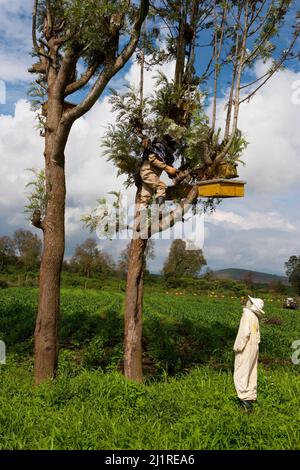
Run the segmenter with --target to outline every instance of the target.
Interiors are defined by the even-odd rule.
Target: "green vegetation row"
[[[148,292],[145,303],[143,344],[145,383],[137,384],[126,381],[121,374],[122,365],[123,333],[123,292],[63,289],[60,328],[61,352],[57,379],[36,389],[32,388],[33,372],[33,333],[37,303],[37,289],[8,289],[0,291],[0,338],[6,341],[8,353],[7,365],[1,365],[0,418],[0,449],[300,449],[300,394],[299,367],[291,362],[291,343],[300,337],[300,318],[298,312],[283,309],[280,302],[267,300],[265,309],[267,314],[261,325],[262,342],[260,349],[258,402],[251,416],[240,412],[232,380],[233,360],[232,348],[241,313],[241,299]]]

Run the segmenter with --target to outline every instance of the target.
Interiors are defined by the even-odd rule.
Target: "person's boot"
[[[251,412],[253,409],[253,402],[250,400],[240,400],[241,404],[243,408],[246,412]]]
[[[159,197],[157,197],[155,201],[157,205],[158,204],[159,206],[163,206],[165,203],[165,198],[161,196]]]
[[[165,202],[165,198],[161,196],[155,199],[157,200],[155,200],[156,204],[160,207],[158,207],[159,216],[159,219],[162,219],[162,213],[164,208]]]

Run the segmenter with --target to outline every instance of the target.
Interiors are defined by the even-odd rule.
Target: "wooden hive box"
[[[219,198],[240,197],[244,197],[245,192],[244,189],[246,183],[240,180],[224,179],[214,179],[203,181],[198,183],[199,197],[206,198],[204,197]],[[191,188],[191,186],[186,184],[180,184],[176,186],[169,186],[167,189],[167,200],[180,200],[186,196]]]
[[[212,179],[214,180],[209,180],[198,183],[199,191],[199,197],[214,197],[218,198],[239,197],[244,197],[245,192],[244,189],[245,185],[245,181],[237,180],[236,181],[228,179]]]

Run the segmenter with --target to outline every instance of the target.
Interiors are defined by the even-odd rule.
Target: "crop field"
[[[300,314],[296,311],[283,310],[280,300],[268,298],[265,304],[266,315],[261,322],[261,337],[258,386],[258,400],[251,415],[240,410],[232,380],[233,364],[232,348],[241,315],[241,299],[237,298],[147,292],[145,296],[143,348],[144,383],[138,384],[127,381],[122,376],[123,306],[123,292],[62,289],[60,329],[60,358],[57,380],[34,389],[32,385],[33,369],[33,335],[37,303],[37,289],[9,288],[0,291],[0,339],[5,341],[7,348],[7,364],[0,366],[0,449],[255,449],[300,449],[300,365],[292,363],[292,343],[300,338]]]

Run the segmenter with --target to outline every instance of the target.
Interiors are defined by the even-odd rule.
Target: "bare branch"
[[[236,78],[238,63],[238,54],[239,42],[240,38],[238,30],[236,31],[235,52],[235,61],[233,65],[232,78],[232,80],[230,92],[229,96],[226,120],[224,139],[224,141],[227,141],[229,136],[232,112],[233,102],[233,97]],[[240,10],[238,14],[239,15],[239,19],[240,21],[241,12]]]
[[[48,40],[52,35],[53,31],[53,22],[51,12],[50,0],[46,0],[46,13],[47,25],[47,29],[46,36]]]
[[[215,59],[214,82],[214,90],[213,103],[212,124],[211,128],[212,135],[214,132],[216,120],[216,106],[217,98],[218,80],[220,72],[220,66],[219,62],[222,51],[225,25],[227,14],[228,2],[226,0],[225,5],[223,11],[221,26],[221,33],[219,43],[218,42],[218,26],[217,22],[216,1],[214,8],[214,26],[215,30],[214,39],[214,51]]]
[[[287,59],[288,56],[293,48],[296,41],[300,33],[300,29],[298,28],[295,33],[294,36],[292,43],[290,45],[288,50],[283,53],[281,58],[277,63],[277,64],[273,66],[271,70],[261,77],[252,83],[253,84],[262,79],[265,77],[267,78],[252,92],[247,96],[241,100],[239,101],[239,105],[244,102],[249,100],[256,94],[258,90],[264,86],[265,84],[275,73]],[[244,88],[246,87],[242,87],[240,89]],[[250,84],[246,85],[249,86]]]
[[[262,39],[261,39],[259,43],[252,52],[250,55],[245,58],[245,64],[248,63],[254,59],[259,53],[261,47],[268,39],[269,38],[272,31],[278,20],[278,16],[274,15],[274,19],[269,28],[264,35]],[[287,0],[281,0],[281,3],[279,7],[279,10],[283,7],[286,1]],[[262,23],[262,27],[264,25],[263,21]]]
[[[95,73],[100,64],[99,64],[95,62],[84,72],[78,80],[70,84],[66,87],[65,93],[65,97],[71,94],[72,94],[85,86],[93,76]]]
[[[34,48],[36,53],[39,54],[40,54],[39,47],[37,41],[36,30],[37,20],[37,16],[38,0],[34,0],[34,3],[32,17],[32,39]]]
[[[223,160],[230,148],[234,140],[235,134],[236,134],[240,103],[239,102],[240,84],[243,70],[245,63],[246,46],[248,34],[248,29],[249,25],[248,22],[249,8],[248,10],[249,4],[248,0],[247,0],[245,7],[243,35],[241,47],[240,52],[239,65],[237,70],[236,87],[234,102],[234,107],[233,126],[229,140],[223,149],[216,157],[214,161],[214,167],[221,161]]]
[[[262,0],[260,8],[258,9],[256,13],[251,19],[249,23],[249,32],[251,27],[255,22],[256,20],[259,16],[263,9],[265,5],[267,0]],[[269,12],[272,7],[272,2],[271,2],[268,10],[265,16],[266,17],[267,17]],[[253,32],[249,33],[252,34],[252,33]]]
[[[178,208],[171,212],[166,216],[161,219],[158,219],[158,223],[154,226],[150,221],[146,230],[146,231],[140,233],[139,238],[149,238],[155,234],[163,231],[173,227],[177,222],[181,221],[183,217],[186,213],[190,209],[192,204],[196,202],[199,196],[198,186],[194,185],[190,190],[185,199],[182,200],[179,205]]]

